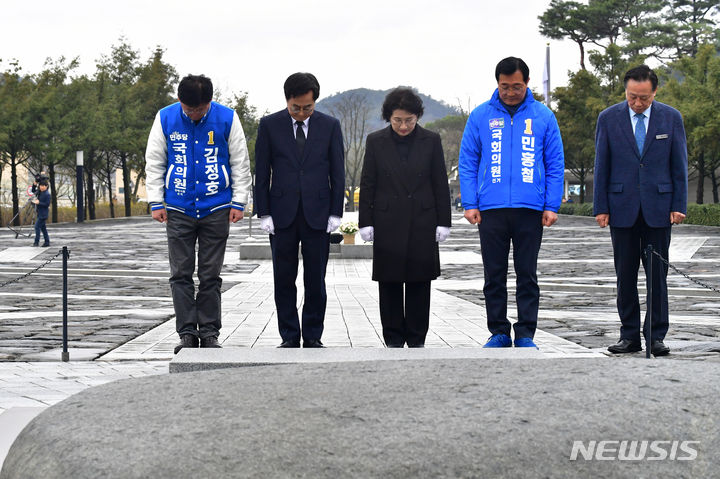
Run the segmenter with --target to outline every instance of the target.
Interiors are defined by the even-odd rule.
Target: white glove
[[[326,233],[331,233],[337,229],[340,225],[342,221],[340,217],[331,215],[328,219],[327,229]]]
[[[359,233],[363,241],[368,242],[370,242],[374,240],[374,227],[372,226],[368,226],[360,228]]]
[[[449,237],[450,233],[450,227],[438,226],[436,228],[436,241],[439,242],[443,242]]]
[[[260,218],[260,229],[264,231],[269,234],[274,234],[275,228],[274,229],[274,224],[271,216],[265,216]]]

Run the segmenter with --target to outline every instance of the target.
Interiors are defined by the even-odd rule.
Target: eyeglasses
[[[417,121],[418,120],[417,116],[413,116],[408,118],[403,119],[398,117],[392,117],[390,120],[393,125],[398,126],[404,125],[409,127],[414,125]]]
[[[517,93],[523,92],[526,88],[526,85],[522,84],[520,84],[508,85],[502,84],[498,86],[498,87],[500,91],[505,92],[511,91]]]
[[[204,113],[207,111],[209,107],[209,103],[207,104],[201,105],[197,107],[190,108],[183,105],[183,110],[188,117],[189,115],[199,113]]]
[[[314,104],[310,105],[301,106],[297,105],[292,105],[290,106],[290,110],[294,113],[298,113],[300,112],[309,113],[313,111],[315,106]]]

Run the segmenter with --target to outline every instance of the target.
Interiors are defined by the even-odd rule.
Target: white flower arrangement
[[[340,225],[339,230],[342,234],[352,235],[356,234],[359,230],[359,228],[358,223],[354,222],[345,222]]]

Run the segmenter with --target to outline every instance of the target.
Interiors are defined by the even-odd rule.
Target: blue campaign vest
[[[217,210],[230,207],[232,196],[228,142],[233,119],[233,110],[213,101],[208,112],[197,125],[182,112],[179,101],[160,110],[161,125],[167,142],[168,165],[165,180],[165,196],[166,208],[182,212],[193,217],[202,218]]]

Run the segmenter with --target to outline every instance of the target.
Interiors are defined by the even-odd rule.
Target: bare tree
[[[345,194],[349,207],[349,211],[355,211],[355,205],[354,200],[355,192],[359,187],[360,179],[365,151],[365,141],[367,134],[367,122],[370,109],[364,94],[350,93],[332,105],[329,109],[332,115],[340,121],[343,136],[345,159]]]

